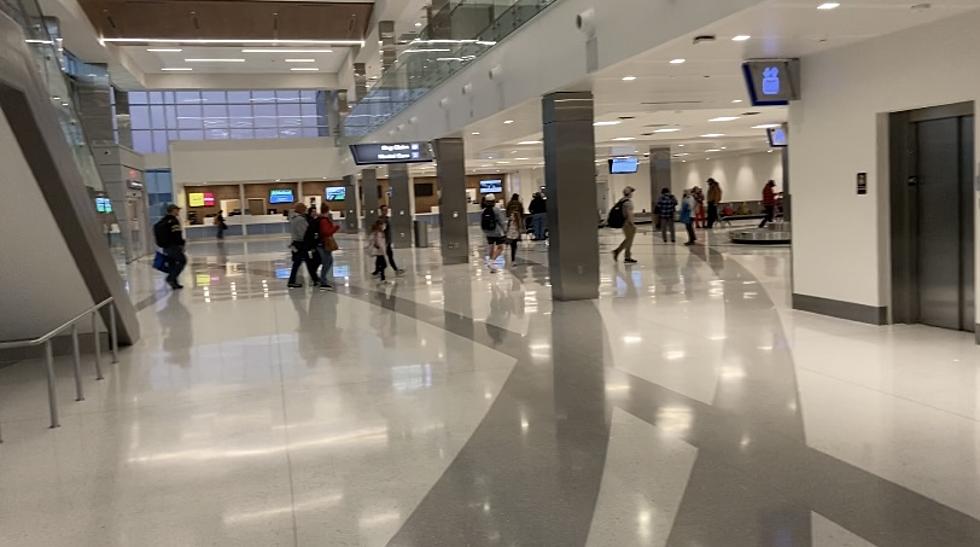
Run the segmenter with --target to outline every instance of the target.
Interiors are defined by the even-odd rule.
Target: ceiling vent
[[[693,44],[698,45],[704,43],[708,43],[715,42],[717,39],[715,35],[698,35],[693,40]]]

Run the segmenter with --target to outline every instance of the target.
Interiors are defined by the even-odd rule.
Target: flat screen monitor
[[[341,186],[339,187],[327,187],[325,190],[325,200],[329,202],[346,201],[346,187]]]
[[[415,197],[431,197],[435,195],[434,186],[432,183],[419,183],[414,186]]]
[[[757,59],[743,62],[743,74],[752,104],[756,106],[777,106],[786,105],[792,100],[800,99],[799,82],[799,61],[794,59]]]
[[[349,145],[354,160],[357,165],[366,165],[400,163],[417,163],[433,161],[434,156],[431,144],[427,142],[404,142],[400,143],[360,144]]]
[[[193,192],[188,194],[188,207],[196,207],[215,206],[215,198],[213,193],[209,192]]]
[[[271,204],[290,204],[294,202],[294,194],[292,189],[274,189],[270,191],[269,202]]]
[[[96,207],[96,211],[99,213],[107,214],[112,212],[112,206],[110,198],[106,197],[96,197],[95,200]]]
[[[480,180],[480,194],[497,194],[503,192],[503,187],[502,180],[496,179],[491,180]]]
[[[215,195],[211,192],[204,192],[204,206],[210,207],[216,205]]]
[[[622,157],[614,157],[609,160],[609,166],[610,174],[633,174],[638,171],[639,163],[638,158],[634,156],[626,156]]]
[[[779,127],[777,128],[771,128],[767,129],[768,138],[771,147],[787,147],[788,143],[786,131],[786,127]]]

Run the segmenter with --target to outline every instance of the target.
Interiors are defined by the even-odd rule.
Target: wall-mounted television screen
[[[188,194],[188,207],[196,207],[215,206],[215,198],[213,193],[209,192],[192,192]]]
[[[414,185],[414,192],[416,197],[431,197],[435,195],[434,184],[430,183],[419,183]]]
[[[327,187],[325,190],[325,200],[329,202],[346,201],[346,187],[341,186],[339,187]]]
[[[621,157],[614,157],[609,160],[609,168],[610,174],[633,174],[638,171],[639,163],[638,158],[634,156],[625,156]]]
[[[95,197],[96,212],[105,214],[112,213],[112,204],[110,198],[106,197]]]
[[[274,189],[270,191],[269,202],[271,204],[290,204],[295,201],[294,194],[292,189]]]
[[[479,184],[480,184],[480,194],[503,193],[503,181],[499,179],[494,179],[490,180],[481,180]]]
[[[792,100],[800,100],[800,92],[799,61],[795,59],[754,59],[743,62],[743,74],[751,102],[755,106],[773,106],[786,105]]]
[[[785,127],[779,127],[777,128],[771,128],[767,129],[768,138],[771,147],[788,147],[788,141]]]

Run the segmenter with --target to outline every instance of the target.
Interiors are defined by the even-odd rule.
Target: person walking
[[[704,228],[706,220],[705,201],[705,196],[703,190],[698,186],[694,186],[691,191],[691,195],[695,202],[695,207],[693,212],[694,216],[694,226],[697,228]]]
[[[303,288],[302,284],[298,282],[297,276],[301,266],[305,264],[312,283],[317,286],[319,282],[314,264],[310,256],[310,252],[313,248],[310,236],[310,223],[307,213],[307,206],[302,203],[296,203],[289,220],[291,238],[292,266],[287,285],[290,288]]]
[[[183,288],[178,279],[186,264],[187,260],[184,250],[186,244],[178,215],[181,208],[175,204],[171,204],[166,207],[166,215],[154,225],[154,234],[157,245],[166,258],[167,270],[166,282],[175,291]]]
[[[759,228],[763,228],[774,219],[777,200],[777,193],[775,189],[776,184],[774,180],[769,180],[762,190],[762,202],[765,216],[759,225]]]
[[[696,234],[694,229],[695,217],[695,212],[697,203],[692,191],[685,190],[681,200],[681,206],[679,218],[681,223],[685,226],[689,240],[683,245],[688,246],[694,245],[696,241]]]
[[[388,265],[386,261],[386,257],[388,245],[385,235],[385,221],[379,218],[372,226],[369,238],[368,250],[370,255],[375,258],[375,267],[372,276],[379,277],[379,283],[385,283],[386,279],[385,272]]]
[[[330,206],[326,203],[321,204],[321,213],[318,219],[319,227],[318,231],[319,235],[317,249],[322,267],[320,271],[320,291],[331,291],[335,290],[332,280],[332,270],[334,261],[332,253],[339,248],[334,236],[341,226],[333,222],[330,211]]]
[[[392,235],[391,220],[389,212],[389,207],[386,205],[381,205],[379,209],[380,214],[379,219],[384,220],[384,234],[386,241],[386,254],[388,263],[395,272],[396,276],[403,276],[406,272],[398,267],[395,261],[392,244],[393,240]]]
[[[523,208],[516,210],[512,210],[508,207],[508,219],[505,237],[510,247],[511,266],[513,266],[516,260],[519,243],[521,238],[523,223]]]
[[[214,225],[216,226],[217,234],[217,239],[224,239],[224,233],[228,228],[222,210],[219,210],[214,220]]]
[[[618,258],[621,253],[625,253],[624,263],[631,264],[638,263],[632,257],[631,251],[636,232],[634,213],[634,206],[632,201],[632,197],[635,190],[632,186],[627,186],[623,191],[623,196],[610,213],[610,217],[621,215],[622,225],[624,236],[623,242],[612,252],[614,259],[618,261]]]
[[[723,193],[719,183],[714,178],[710,178],[707,180],[708,186],[707,196],[708,206],[708,211],[707,228],[712,229],[715,223],[719,220],[718,211],[718,207],[722,200]]]
[[[547,203],[540,192],[535,192],[529,205],[529,213],[531,217],[531,221],[533,230],[533,240],[537,241],[544,240],[545,236],[547,217]]]
[[[487,267],[491,273],[499,273],[494,264],[503,251],[503,247],[506,240],[506,236],[507,218],[503,210],[497,207],[495,196],[494,194],[487,194],[484,199],[483,206],[483,211],[481,214],[481,228],[487,241],[488,246],[487,255]]]
[[[506,207],[506,215],[509,220],[514,214],[518,214],[519,228],[522,232],[523,230],[525,218],[524,217],[524,207],[519,195],[515,193],[512,196]]]
[[[667,235],[669,230],[670,236],[670,243],[676,243],[675,222],[675,213],[678,202],[674,195],[671,192],[669,188],[663,188],[660,196],[656,205],[657,212],[660,222],[661,235],[664,242],[667,243]]]

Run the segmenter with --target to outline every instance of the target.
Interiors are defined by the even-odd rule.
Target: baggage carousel
[[[730,238],[733,243],[752,245],[778,245],[791,243],[791,233],[789,223],[775,223],[763,228],[737,229],[730,232]]]

